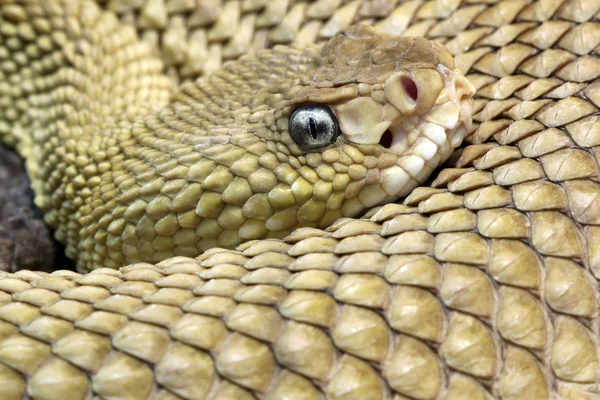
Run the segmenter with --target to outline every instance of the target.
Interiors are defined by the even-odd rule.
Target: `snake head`
[[[444,47],[426,39],[386,35],[366,26],[357,26],[334,36],[323,47],[313,46],[298,48],[282,46],[261,50],[225,64],[210,75],[184,85],[173,95],[169,105],[135,123],[131,130],[132,141],[120,134],[124,162],[105,180],[120,182],[118,199],[127,225],[122,234],[129,262],[141,260],[159,261],[165,255],[190,255],[214,247],[234,247],[246,240],[285,236],[298,227],[326,227],[339,218],[355,216],[372,206],[397,200],[426,179],[460,144],[471,124],[473,87],[454,66],[453,58]],[[123,224],[118,219],[111,234],[117,235]],[[110,196],[100,191],[97,197],[110,202]],[[113,187],[102,185],[98,190],[109,191]]]
[[[398,199],[425,181],[437,166],[444,162],[461,143],[471,126],[472,120],[474,87],[455,66],[453,58],[444,46],[420,37],[405,37],[382,34],[367,25],[358,25],[336,35],[322,49],[314,73],[302,81],[303,89],[294,95],[292,102],[297,111],[308,107],[327,107],[335,117],[340,134],[319,150],[323,162],[332,165],[339,173],[346,165],[352,181],[347,189],[343,215],[353,215],[370,206]]]

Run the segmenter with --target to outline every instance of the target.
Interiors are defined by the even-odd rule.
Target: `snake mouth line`
[[[394,121],[386,131],[380,137],[379,143],[382,147],[390,152],[401,155],[407,153],[413,153],[415,149],[426,161],[432,157],[439,151],[443,153],[448,150],[449,142],[455,142],[454,137],[456,132],[462,133],[464,129],[464,125],[463,121],[456,120],[451,122],[451,126],[443,126],[438,123],[431,121],[426,115],[422,117],[413,116],[409,118],[405,118]],[[421,152],[412,147],[418,142]]]

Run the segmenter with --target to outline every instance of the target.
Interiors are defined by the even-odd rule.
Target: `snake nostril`
[[[418,97],[418,89],[414,81],[408,77],[402,77],[401,81],[404,89],[412,100],[416,101]]]
[[[388,130],[387,129],[381,137],[379,144],[385,148],[389,149],[390,148],[392,143],[393,137],[392,133]]]

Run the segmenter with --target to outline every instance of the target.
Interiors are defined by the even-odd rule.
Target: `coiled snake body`
[[[38,204],[80,271],[0,273],[0,399],[489,399],[597,398],[600,394],[598,278],[600,273],[599,97],[600,4],[595,0],[314,1],[110,1],[99,6],[90,1],[0,0],[0,138],[24,155]],[[169,71],[165,76],[155,48],[138,40],[132,22],[151,43],[158,38]],[[174,91],[173,75],[183,80],[201,71],[210,75]],[[253,54],[222,65],[249,49]]]

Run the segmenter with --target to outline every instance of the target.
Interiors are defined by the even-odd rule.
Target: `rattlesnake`
[[[0,1],[0,136],[24,155],[39,204],[83,273],[65,271],[0,273],[0,395],[8,399],[146,398],[275,399],[593,398],[598,396],[598,282],[600,266],[597,144],[600,136],[597,121],[600,27],[597,21],[600,5],[591,0],[505,1],[318,1],[313,4],[287,1],[200,2],[206,20],[190,22],[195,14],[177,14],[194,1],[107,2],[124,21],[86,1],[28,1]],[[427,185],[422,170],[414,171],[403,202],[370,207],[360,219],[349,218],[365,206],[391,201],[394,195],[378,193],[374,182],[386,182],[381,172],[403,157],[385,160],[396,148],[385,140],[383,121],[385,102],[396,102],[398,92],[406,97],[394,107],[414,107],[426,116],[407,122],[419,127],[435,108],[461,106],[447,136],[468,134],[460,151],[439,154],[431,170],[448,157],[449,166],[435,171]],[[326,138],[339,153],[312,157],[310,141],[298,146],[287,126],[294,108],[309,103],[330,105],[315,121],[336,121],[346,140]],[[205,43],[207,63],[195,64],[196,50],[166,60],[170,71],[165,76],[155,48],[139,42],[131,23],[148,39],[162,36],[148,20],[148,14],[171,17],[177,30],[189,22],[190,36],[180,29],[183,47]],[[315,47],[258,49],[291,42],[328,42],[321,57]],[[190,64],[209,77],[187,83],[173,96],[174,78],[188,80]],[[358,23],[373,25],[378,31],[433,39],[452,52],[422,38],[390,38]],[[169,24],[164,22],[162,52],[173,55]],[[343,200],[323,206],[337,191],[355,201],[342,212]],[[473,126],[469,125],[471,84],[477,89],[473,110]],[[253,55],[219,66],[248,47]],[[211,132],[210,140],[198,136],[195,126]],[[280,197],[268,196],[286,178]],[[258,193],[257,203],[244,212],[247,200]],[[356,115],[376,121],[366,129]]]

